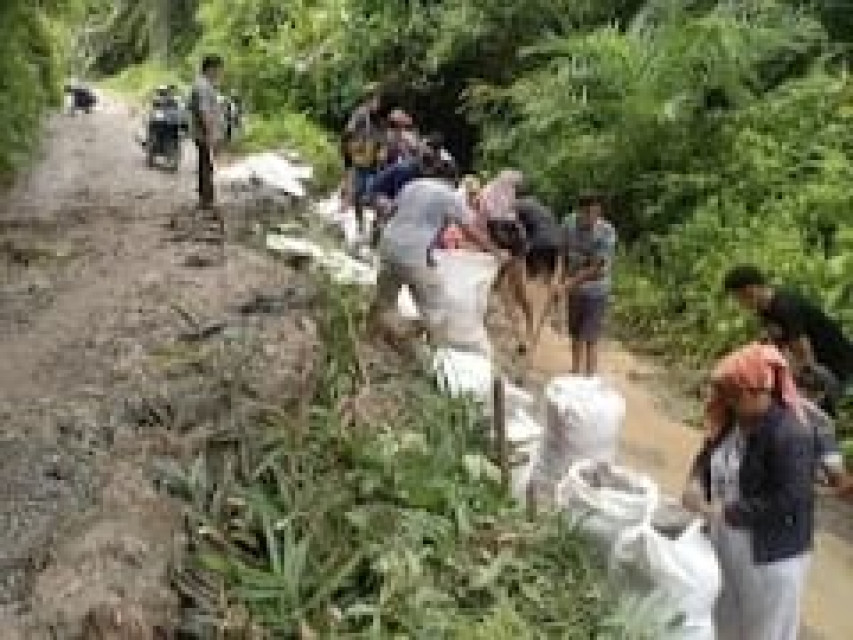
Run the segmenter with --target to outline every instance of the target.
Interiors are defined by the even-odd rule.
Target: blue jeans
[[[362,168],[354,167],[353,184],[353,199],[357,206],[363,205],[371,189],[376,173],[373,168]]]

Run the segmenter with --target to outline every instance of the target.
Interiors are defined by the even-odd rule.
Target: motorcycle
[[[82,83],[76,82],[65,83],[64,90],[67,110],[69,114],[74,114],[79,111],[90,114],[97,102],[97,97],[92,89]]]
[[[152,104],[152,109],[148,117],[146,129],[146,137],[143,143],[146,149],[148,167],[156,167],[158,157],[164,159],[168,168],[173,171],[177,171],[180,164],[182,152],[182,139],[187,134],[189,124],[185,109],[175,94],[174,87],[161,86],[157,89]]]

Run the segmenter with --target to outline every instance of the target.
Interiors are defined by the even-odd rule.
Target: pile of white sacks
[[[559,509],[610,558],[611,568],[630,592],[668,602],[679,622],[674,637],[690,640],[714,640],[713,608],[721,587],[720,570],[713,547],[701,530],[702,522],[681,510],[675,501],[662,498],[657,485],[649,477],[615,465],[619,435],[625,415],[625,402],[619,393],[604,380],[568,376],[553,379],[544,390],[544,427],[537,418],[536,402],[523,391],[509,385],[506,394],[507,438],[516,451],[525,453],[528,461],[514,469],[513,492],[519,500],[533,499],[537,504]],[[442,387],[450,393],[471,393],[489,407],[492,377],[489,361],[482,355],[440,351],[436,356],[435,371]]]
[[[661,596],[674,607],[680,621],[677,637],[687,640],[714,640],[713,609],[721,584],[720,570],[712,546],[701,530],[701,522],[680,510],[672,500],[663,499],[656,484],[646,476],[615,465],[617,449],[626,409],[623,397],[605,380],[567,376],[554,379],[545,387],[542,400],[516,386],[505,384],[506,435],[513,449],[525,462],[513,470],[512,488],[517,498],[560,509],[599,546],[630,590],[645,596]],[[491,414],[493,381],[492,350],[485,326],[486,306],[499,267],[489,255],[461,252],[438,252],[436,272],[443,286],[419,310],[405,286],[399,294],[398,309],[403,318],[424,318],[430,326],[435,349],[430,365],[441,392],[453,397],[469,396],[480,402],[487,415]],[[266,241],[270,249],[305,256],[331,272],[337,281],[369,285],[376,283],[376,266],[341,251],[330,251],[298,237],[272,233]],[[357,235],[353,212],[343,209],[336,197],[316,206],[316,213],[341,230],[350,251],[365,240]]]

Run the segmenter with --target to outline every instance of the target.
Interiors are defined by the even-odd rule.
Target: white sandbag
[[[322,265],[330,274],[333,281],[340,284],[354,284],[362,286],[375,286],[378,278],[378,271],[372,264],[356,259],[341,251],[331,251],[320,259]]]
[[[555,503],[566,510],[570,519],[577,524],[606,550],[610,551],[625,530],[650,520],[659,502],[659,490],[654,481],[647,476],[618,466],[593,460],[582,460],[572,465],[568,473],[556,488]]]
[[[420,317],[420,313],[412,295],[410,287],[407,285],[403,285],[398,293],[397,308],[401,317],[407,320],[416,320]]]
[[[601,379],[572,376],[554,378],[545,389],[546,408],[547,412],[545,431],[536,456],[530,479],[536,485],[533,489],[536,495],[552,496],[557,484],[564,478],[573,463],[587,459],[611,463],[615,462],[619,435],[625,415],[625,401],[613,387]]]
[[[476,351],[491,356],[491,345],[485,325],[485,319],[489,295],[498,271],[498,262],[492,255],[480,252],[462,251],[435,251],[434,255],[436,262],[434,273],[440,286],[436,287],[434,298],[424,300],[421,311],[428,320],[431,337],[437,346],[447,346],[459,349]]]
[[[321,262],[326,258],[326,251],[316,243],[307,240],[303,238],[288,236],[277,233],[269,233],[266,238],[266,245],[268,249],[290,256],[299,256],[309,258],[314,261]]]
[[[258,188],[265,188],[289,194],[299,198],[306,197],[306,190],[303,182],[311,178],[313,171],[312,167],[298,165],[275,153],[267,152],[248,156],[232,165],[217,170],[215,177],[216,182],[222,186],[234,189],[250,190]]]
[[[537,445],[542,436],[543,430],[543,426],[525,410],[520,408],[507,413],[506,420],[506,433],[507,441],[513,445]]]
[[[486,404],[490,402],[492,394],[493,376],[491,361],[480,354],[447,348],[440,348],[435,353],[432,366],[440,391],[454,398],[469,396],[482,403]]]
[[[663,595],[682,617],[682,621],[673,636],[682,640],[714,640],[715,636],[713,613],[715,603],[720,591],[722,580],[719,566],[713,546],[701,530],[702,522],[698,518],[685,527],[675,536],[664,535],[648,521],[624,531],[615,545],[612,556],[613,567],[621,569],[627,578],[626,585],[644,594],[653,593]]]

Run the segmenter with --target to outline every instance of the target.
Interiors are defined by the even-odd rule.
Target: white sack
[[[267,234],[266,243],[267,248],[285,255],[306,257],[329,273],[333,281],[342,284],[355,284],[365,286],[372,286],[376,284],[378,274],[376,268],[371,265],[353,258],[341,251],[327,251],[317,244],[305,239],[275,233]]]
[[[592,460],[582,460],[575,463],[557,487],[555,499],[557,505],[567,510],[569,517],[606,550],[610,551],[626,530],[649,521],[659,502],[659,490],[653,480],[647,476],[624,468]],[[612,486],[606,482],[597,487],[591,480],[597,469],[604,470],[606,474],[618,479],[618,486]]]
[[[485,324],[485,319],[489,296],[498,271],[498,262],[492,255],[478,252],[462,251],[434,251],[436,263],[434,273],[439,283],[434,298],[424,300],[421,311],[430,323],[430,334],[436,345],[476,351],[491,356],[491,346]]]
[[[378,278],[378,271],[374,266],[361,260],[357,260],[342,251],[332,251],[321,259],[322,266],[329,272],[334,282],[341,284],[354,284],[364,286],[375,286]]]
[[[269,233],[266,238],[266,245],[268,249],[287,255],[307,257],[316,262],[322,262],[326,257],[326,251],[316,243],[300,238],[283,235],[276,233]]]
[[[306,197],[306,190],[303,182],[311,178],[313,170],[310,166],[303,166],[297,165],[277,154],[269,152],[249,156],[232,165],[217,170],[215,178],[220,185],[234,189],[251,190],[261,187],[288,194],[301,198]]]
[[[613,559],[614,566],[638,577],[645,583],[647,592],[662,594],[683,617],[683,623],[675,633],[675,637],[684,640],[714,640],[715,636],[713,613],[716,600],[720,592],[722,580],[719,566],[713,546],[701,530],[702,520],[695,520],[674,539],[661,534],[648,521],[624,531],[614,548]]]
[[[619,435],[625,415],[625,402],[622,396],[608,383],[598,378],[567,376],[553,379],[545,389],[547,414],[545,431],[536,455],[531,472],[534,494],[551,500],[556,486],[565,476],[574,462],[587,459],[610,463],[615,462]]]
[[[420,313],[412,295],[410,287],[407,285],[403,285],[398,293],[397,308],[401,317],[407,320],[416,320],[420,317]]]
[[[486,405],[491,402],[493,380],[492,365],[489,359],[479,354],[455,350],[450,348],[441,348],[436,351],[433,361],[433,368],[439,388],[442,392],[452,397],[456,398],[468,395]]]

